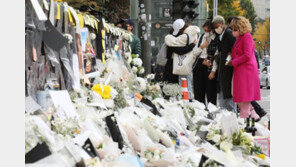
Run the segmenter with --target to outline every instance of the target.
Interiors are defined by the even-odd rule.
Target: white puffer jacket
[[[197,35],[200,31],[200,28],[197,26],[189,26],[184,30],[184,34],[180,35],[181,36],[176,37],[170,34],[165,37],[165,42],[167,46],[174,47],[181,47],[186,46],[187,40],[187,33],[189,36],[189,45],[191,42],[192,44],[194,40],[197,40]]]

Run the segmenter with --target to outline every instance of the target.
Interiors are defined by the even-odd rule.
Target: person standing
[[[226,61],[226,58],[231,54],[231,50],[236,40],[236,39],[232,34],[232,30],[228,27],[226,27],[224,18],[221,16],[217,15],[212,21],[215,31],[219,36],[219,41],[218,50],[219,54],[216,58],[216,60],[218,64],[217,85],[217,91],[219,94],[218,98],[219,106],[226,109],[230,111],[237,112],[236,107],[237,107],[235,103],[233,101],[232,92],[231,94],[232,83],[233,67],[225,65]]]
[[[211,20],[206,20],[206,21],[203,26],[204,31],[205,33],[201,35],[198,41],[198,49],[197,53],[199,57],[193,69],[193,74],[194,94],[194,98],[200,102],[206,104],[205,99],[206,96],[207,98],[207,102],[216,105],[217,101],[216,81],[215,74],[215,73],[217,69],[217,64],[215,60],[214,62],[214,57],[217,49],[214,48],[216,48],[215,43],[216,34],[213,32],[213,28]],[[212,47],[211,47],[209,51],[207,46],[214,46]]]
[[[177,84],[179,83],[179,76],[173,74],[173,56],[172,58],[173,53],[175,53],[181,55],[185,54],[193,50],[193,49],[196,45],[197,41],[193,41],[193,43],[191,43],[188,45],[183,45],[172,47],[174,46],[165,45],[167,49],[166,50],[167,60],[165,64],[165,67],[163,75],[163,81],[165,82]],[[170,34],[165,37],[166,38],[170,36],[175,38],[181,35],[180,33],[173,33],[174,29],[172,29]],[[168,40],[167,43],[170,44],[174,41]],[[181,28],[186,24],[178,26]]]
[[[233,36],[237,38],[232,50],[232,60],[228,64],[229,66],[233,66],[234,70],[233,75],[233,101],[237,103],[240,109],[240,118],[246,118],[250,116],[256,120],[260,118],[259,117],[254,110],[251,104],[251,101],[257,101],[261,100],[260,90],[260,86],[258,70],[256,59],[254,53],[255,47],[253,39],[251,34],[252,30],[251,25],[247,19],[241,16],[233,18],[230,26],[231,26]]]
[[[140,57],[141,53],[141,44],[140,40],[136,35],[132,34],[132,40],[130,44],[131,48],[131,54],[138,54]],[[133,21],[129,19],[126,19],[124,20],[126,29],[129,33],[133,33],[132,32],[134,25]]]
[[[172,47],[181,47],[188,46],[191,43],[197,43],[197,36],[200,31],[199,27],[190,25],[187,23],[182,19],[178,19],[174,21],[173,26],[174,31],[172,35],[167,35],[165,38],[165,42],[167,46]],[[186,78],[188,87],[189,98],[191,102],[192,98],[193,91],[192,86],[192,72],[190,72],[190,74],[186,76],[180,75],[179,76],[179,83],[181,86],[182,80],[182,78]],[[190,56],[194,56],[194,52],[192,52]],[[179,34],[179,37],[173,36],[176,35]],[[183,54],[178,54],[181,55]]]

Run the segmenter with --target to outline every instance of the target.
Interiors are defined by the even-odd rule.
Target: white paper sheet
[[[29,96],[25,98],[25,111],[28,113],[33,113],[38,110],[41,109],[41,106],[35,102],[35,100],[30,96]]]
[[[49,18],[50,22],[54,25],[54,20],[55,20],[54,16],[55,16],[54,6],[55,2],[52,0],[50,0],[50,11]]]
[[[238,131],[239,129],[238,122],[236,117],[233,113],[232,115],[222,117],[221,120],[222,132],[230,138],[233,133]]]
[[[72,62],[73,64],[73,68],[74,78],[73,87],[77,89],[80,88],[80,76],[79,67],[78,56],[77,54],[73,54],[73,58]]]
[[[43,0],[43,4],[45,9],[48,11],[49,9],[49,5],[47,1],[48,0]]]
[[[65,118],[72,118],[77,117],[77,114],[75,109],[71,101],[70,97],[68,93],[68,91],[64,90],[60,91],[49,91],[49,93],[52,99],[53,103],[57,110],[57,114],[60,118],[64,119]]]
[[[38,1],[39,0],[31,0],[32,5],[35,11],[37,16],[40,21],[46,21],[47,19],[47,18],[44,12],[43,11],[43,10]]]

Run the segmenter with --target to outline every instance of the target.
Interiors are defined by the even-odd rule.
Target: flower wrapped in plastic
[[[108,85],[96,84],[92,87],[92,90],[101,95],[103,99],[111,99],[111,86]]]

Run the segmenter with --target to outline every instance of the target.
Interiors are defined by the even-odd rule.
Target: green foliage
[[[256,25],[257,23],[257,19],[256,21],[257,14],[256,14],[254,6],[252,2],[250,1],[252,0],[241,0],[240,2],[240,6],[244,11],[245,9],[244,18],[245,16],[248,20],[249,18],[250,24],[251,22],[253,33],[255,30]]]
[[[241,9],[239,5],[239,0],[219,0],[218,3],[218,15],[220,15],[224,17],[225,21],[231,16],[242,16],[244,14],[244,10]],[[207,2],[209,5],[209,17],[212,18],[213,16],[213,0],[207,0]]]
[[[129,4],[130,6],[129,0],[65,0],[69,5],[77,9],[83,5],[86,5],[94,7],[95,10],[101,12],[103,17],[109,22],[114,23],[115,23],[121,19],[124,19],[129,18],[130,9]]]

